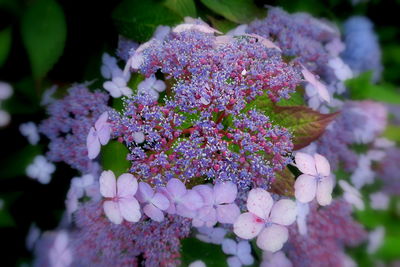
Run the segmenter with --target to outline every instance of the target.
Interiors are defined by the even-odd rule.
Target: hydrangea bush
[[[372,71],[373,75],[367,77],[369,83],[378,81],[381,76],[380,50],[370,22],[365,18],[355,17],[344,23],[344,37],[337,24],[303,13],[289,13],[278,7],[268,7],[267,17],[232,20],[242,24],[226,29],[212,19],[207,23],[199,18],[186,17],[167,26],[162,23],[154,30],[137,39],[121,36],[114,53],[104,53],[99,67],[101,75],[95,85],[90,82],[74,85],[53,97],[55,88],[42,95],[48,117],[43,120],[21,124],[20,131],[33,146],[40,142],[47,144],[47,152],[37,156],[26,169],[26,175],[44,184],[66,178],[56,172],[57,165],[66,164],[77,173],[67,190],[64,215],[57,229],[40,234],[33,227],[28,237],[30,249],[34,250],[34,266],[339,266],[356,266],[351,256],[367,245],[369,255],[375,253],[384,241],[385,231],[383,226],[371,224],[365,219],[372,210],[388,210],[391,196],[398,194],[398,168],[399,148],[384,135],[390,126],[387,107],[377,99],[367,100],[368,94],[359,93],[359,82],[365,82],[364,71]],[[362,42],[369,42],[370,46],[358,49]],[[205,248],[206,254],[195,253]]]

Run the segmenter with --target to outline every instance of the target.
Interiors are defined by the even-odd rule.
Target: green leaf
[[[12,36],[12,32],[11,27],[9,27],[0,32],[0,67],[2,67],[6,60],[8,56],[11,46]]]
[[[129,161],[126,158],[129,151],[125,145],[117,141],[110,141],[107,145],[102,147],[101,155],[101,159],[102,165],[104,170],[109,170],[113,171],[116,176],[118,176],[128,171],[131,165]]]
[[[385,102],[393,104],[400,104],[400,92],[393,85],[385,83],[378,84],[374,84],[371,82],[372,72],[366,72],[353,79],[346,80],[345,84],[349,89],[351,94],[351,98],[355,100],[360,100],[369,99],[377,101]]]
[[[395,143],[400,143],[400,126],[396,125],[387,125],[387,126],[384,133],[383,132],[383,136],[390,140],[397,142]]]
[[[191,17],[196,18],[197,16],[196,8],[194,0],[166,0],[164,4],[165,6],[176,13],[182,17],[186,17],[187,16]]]
[[[4,209],[0,209],[0,227],[11,227],[15,226],[15,223],[11,215],[7,210],[3,208]]]
[[[247,23],[251,21],[257,17],[265,16],[265,11],[258,9],[256,5],[254,4],[252,0],[200,0],[204,5],[216,13],[222,16],[231,21],[238,23]]]
[[[64,48],[66,37],[66,23],[63,11],[57,2],[53,0],[38,0],[27,9],[22,18],[21,29],[22,39],[28,54],[31,65],[33,75],[36,80],[43,78],[58,60],[62,53]]]
[[[119,32],[123,35],[131,39],[141,42],[147,41],[153,34],[158,25],[174,25],[181,21],[181,17],[160,3],[153,0],[125,0],[120,4],[119,4],[113,12],[112,17]]]
[[[226,255],[222,252],[221,246],[207,243],[205,243],[195,238],[188,238],[182,240],[182,266],[187,266],[191,263],[197,260],[201,260],[205,263],[207,267],[222,267],[227,266],[226,259]]]
[[[3,162],[0,166],[0,179],[13,178],[19,176],[25,176],[25,171],[27,166],[32,163],[33,159],[38,155],[41,154],[41,146],[31,146],[31,145],[21,149],[21,150],[10,155],[8,159]]]
[[[294,150],[297,150],[307,146],[313,141],[317,139],[324,133],[325,129],[328,125],[339,113],[326,114],[322,114],[309,108],[305,106],[294,106],[282,107],[276,106],[274,109],[275,115],[275,121],[280,125],[286,128],[293,133],[293,138]]]
[[[281,195],[290,197],[294,197],[294,187],[295,177],[288,168],[286,168],[281,171],[277,172],[276,173],[275,180],[272,184],[271,187],[271,191],[274,193]]]
[[[224,33],[226,33],[231,30],[235,28],[238,24],[228,20],[224,19],[222,19],[220,20],[210,16],[208,16],[208,18],[211,22],[212,27]]]

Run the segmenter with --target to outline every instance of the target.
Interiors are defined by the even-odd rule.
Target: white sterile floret
[[[47,160],[44,156],[40,155],[39,155],[34,158],[33,164],[32,162],[27,168],[26,171],[27,176],[34,179],[38,180],[39,182],[43,184],[47,184],[49,183],[51,179],[51,175],[55,170],[55,165],[48,161]]]
[[[223,241],[226,234],[227,234],[227,230],[223,228],[219,227],[198,227],[197,229],[199,233],[197,235],[196,233],[196,238],[206,243],[218,244],[222,244]]]
[[[343,197],[345,201],[351,204],[359,210],[364,210],[365,206],[364,207],[364,203],[361,197],[361,193],[355,188],[349,184],[349,183],[344,180],[339,180],[339,186],[342,188],[343,192]]]
[[[301,235],[306,235],[307,233],[307,215],[309,214],[310,208],[309,210],[309,205],[308,203],[304,203],[297,201],[296,202],[297,214],[296,223],[297,221],[298,230]]]
[[[10,114],[6,111],[2,110],[0,110],[0,127],[2,127],[8,125],[11,119],[11,118]]]
[[[245,35],[246,33],[246,29],[247,31],[248,26],[247,24],[243,24],[241,25],[240,25],[233,29],[227,32],[226,35],[232,36],[236,36]]]
[[[13,89],[11,85],[9,83],[3,82],[0,81],[0,101],[5,100],[11,97],[13,93]]]
[[[112,97],[117,98],[121,97],[122,96],[130,97],[132,94],[132,90],[127,86],[127,82],[126,79],[120,76],[117,76],[112,79],[112,81],[108,81],[103,84],[104,89],[108,91]]]
[[[166,88],[166,84],[161,80],[157,80],[155,76],[153,75],[138,84],[138,93],[141,94],[149,94],[155,102],[156,101],[157,101],[159,97],[159,93],[163,92]]]
[[[372,254],[376,252],[379,249],[383,242],[385,237],[385,229],[383,226],[379,226],[369,233],[368,238],[367,252],[370,254]]]
[[[254,259],[251,253],[251,247],[249,242],[243,240],[238,242],[238,243],[231,239],[224,239],[222,243],[222,249],[224,253],[228,255],[233,255],[227,259],[228,266],[231,267],[240,267],[244,265],[251,265],[254,263]]]
[[[153,35],[153,38],[158,40],[163,41],[169,33],[170,33],[171,29],[169,26],[159,25],[156,29]]]
[[[375,177],[375,173],[372,169],[372,162],[371,158],[367,155],[363,154],[361,154],[358,159],[358,165],[356,169],[351,175],[350,179],[352,183],[357,189],[361,189],[364,185],[373,183]]]
[[[37,126],[36,125],[34,122],[28,122],[20,125],[19,129],[22,135],[26,137],[28,140],[30,144],[35,145],[39,142],[40,138]]]
[[[54,242],[48,251],[49,255],[50,266],[57,267],[67,267],[71,265],[73,259],[72,252],[69,246],[69,237],[67,232],[65,231],[61,231],[56,234],[56,236]]]
[[[336,57],[331,59],[328,61],[328,66],[332,68],[337,78],[342,81],[349,79],[353,77],[353,74],[349,66],[343,62],[343,61],[340,57]]]
[[[370,207],[376,210],[387,210],[389,205],[390,199],[387,194],[386,194],[383,192],[377,192],[370,195]]]
[[[262,261],[260,265],[260,267],[291,267],[293,266],[291,262],[282,251],[275,252],[275,253],[264,251],[262,255],[263,256]]]
[[[107,53],[104,53],[102,57],[102,61],[101,72],[102,76],[106,79],[112,79],[113,77],[122,76],[122,71],[117,64],[117,59],[111,56]]]
[[[298,177],[295,182],[295,196],[297,200],[303,203],[307,203],[316,198],[318,203],[323,206],[331,204],[332,198],[331,194],[332,194],[334,183],[334,181],[330,171],[330,164],[326,158],[319,154],[312,155],[300,152],[296,152],[295,158],[296,166],[303,174]]]
[[[263,250],[273,252],[275,252],[281,249],[288,238],[288,230],[286,226],[291,225],[296,219],[297,211],[295,202],[288,199],[281,199],[274,203],[274,202],[270,193],[260,188],[255,188],[248,193],[247,206],[248,211],[240,215],[236,220],[234,224],[234,233],[241,238],[246,239],[251,239],[257,236],[257,246]]]
[[[322,100],[327,101],[325,102],[330,102],[330,98],[331,98],[328,91],[326,87],[322,82],[317,79],[315,75],[310,72],[309,70],[304,67],[303,67],[302,71],[305,81],[312,85],[315,90],[316,90],[317,94],[318,97]],[[306,92],[307,96],[311,97],[315,95],[308,95],[306,90]]]

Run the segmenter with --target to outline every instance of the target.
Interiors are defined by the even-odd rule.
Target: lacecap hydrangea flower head
[[[202,234],[200,239],[222,245],[225,234],[237,240],[225,239],[224,251],[231,256],[228,262],[245,265],[253,262],[250,243],[241,239],[256,239],[255,244],[264,251],[276,252],[282,249],[290,238],[291,226],[296,220],[299,205],[316,205],[327,206],[331,203],[334,180],[329,162],[323,154],[296,152],[321,136],[328,124],[338,114],[322,114],[305,106],[285,106],[282,101],[289,99],[307,82],[315,87],[322,101],[330,102],[330,94],[315,73],[325,74],[329,72],[324,66],[332,56],[324,45],[338,39],[338,32],[310,17],[298,15],[295,20],[288,16],[285,23],[294,25],[304,45],[309,38],[318,49],[316,64],[309,64],[316,55],[308,54],[295,45],[290,52],[288,42],[272,28],[264,35],[262,21],[254,22],[246,33],[225,36],[200,20],[189,19],[174,28],[160,27],[151,40],[138,46],[132,44],[132,49],[124,57],[126,67],[120,70],[115,59],[105,54],[102,69],[103,78],[112,80],[104,82],[103,87],[113,98],[113,104],[122,100],[123,108],[107,107],[107,95],[99,92],[92,93],[82,86],[71,88],[67,97],[52,104],[49,109],[52,117],[41,124],[40,130],[51,139],[49,157],[51,161],[65,161],[84,174],[89,173],[95,177],[89,188],[96,184],[98,191],[71,195],[71,218],[76,228],[72,229],[67,247],[87,266],[100,263],[105,264],[160,266],[175,266],[180,264],[180,240],[187,237],[194,228]],[[111,158],[104,155],[104,146],[115,145],[125,148],[119,151],[129,166],[122,169],[110,169],[104,164],[119,160],[121,155]],[[291,124],[305,120],[315,120],[307,127],[298,132]],[[271,10],[270,20],[286,17],[282,10]],[[289,164],[303,174],[296,178],[288,168]],[[205,233],[218,233],[220,238],[213,238]],[[277,37],[275,44],[269,38],[270,34]],[[138,85],[130,89],[132,78]],[[77,100],[81,105],[72,105]]]

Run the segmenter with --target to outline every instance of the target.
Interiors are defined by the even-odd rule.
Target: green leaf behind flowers
[[[104,170],[109,170],[113,171],[116,176],[118,176],[128,171],[131,165],[129,161],[126,158],[129,152],[125,145],[117,141],[112,140],[106,145],[102,147],[101,154],[101,159],[102,165]]]
[[[158,25],[172,25],[176,24],[182,20],[182,17],[158,1],[152,0],[123,0],[112,13],[112,17],[117,28],[120,33],[125,36],[136,41],[141,42],[147,41],[153,34]]]

